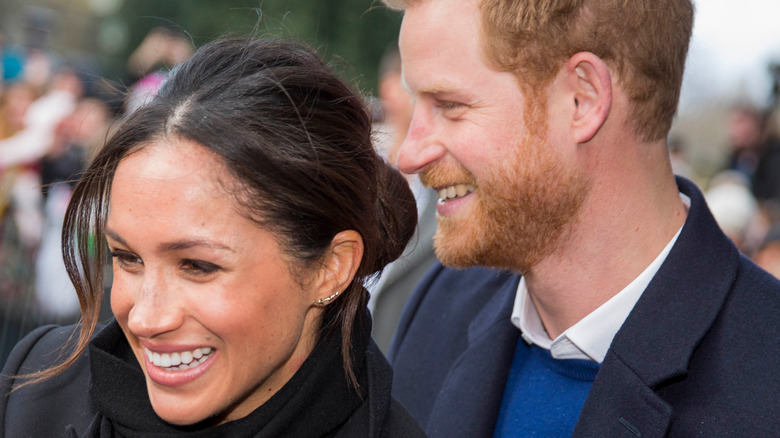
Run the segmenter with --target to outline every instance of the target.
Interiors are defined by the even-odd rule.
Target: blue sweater
[[[554,359],[549,351],[534,345],[528,346],[521,337],[516,347],[511,369],[506,384],[495,431],[493,438],[533,437],[570,437],[573,431],[583,405],[601,364],[591,361],[574,359],[562,360]]]

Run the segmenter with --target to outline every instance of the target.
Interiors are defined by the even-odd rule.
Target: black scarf
[[[349,385],[342,365],[341,336],[338,330],[324,334],[297,373],[269,400],[246,417],[213,427],[203,424],[181,427],[166,423],[155,414],[148,397],[144,376],[118,324],[112,321],[91,343],[89,352],[92,377],[90,393],[98,411],[86,433],[85,437],[155,437],[162,438],[183,436],[204,437],[330,437],[350,418],[366,396],[367,378],[365,355],[370,338],[370,317],[367,313],[358,318],[353,329],[352,356],[354,370],[359,382],[361,394]]]

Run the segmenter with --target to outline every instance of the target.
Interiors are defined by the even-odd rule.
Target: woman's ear
[[[337,298],[351,283],[361,263],[364,249],[362,237],[355,230],[346,230],[337,234],[332,240],[317,276],[315,291],[314,304],[319,305],[326,305]]]
[[[569,88],[572,110],[571,130],[573,138],[576,143],[584,143],[591,140],[605,123],[612,107],[612,80],[609,68],[603,60],[591,52],[580,52],[571,57],[564,66],[567,77],[566,82]]]

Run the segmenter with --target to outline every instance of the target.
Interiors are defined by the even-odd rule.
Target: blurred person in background
[[[766,233],[780,223],[780,122],[775,98],[774,104],[764,110],[748,105],[736,105],[731,111],[728,128],[728,137],[732,152],[729,167],[730,171],[723,173],[733,176],[734,170],[745,176],[739,184],[747,187],[757,203],[757,210],[755,218],[747,229],[740,248],[748,255],[752,255],[761,245]],[[744,195],[739,195],[731,204],[717,201],[710,207],[724,218],[729,217],[733,220],[746,211],[747,206]],[[743,188],[732,187],[728,189],[715,189],[723,194],[730,192],[734,197],[738,191],[744,192]],[[713,178],[711,185],[718,185],[721,173]],[[734,181],[732,177],[727,178]]]
[[[43,219],[40,210],[41,200],[39,186],[40,186],[39,171],[36,159],[29,160],[9,160],[5,166],[0,166],[0,216],[9,220],[13,217],[15,229],[26,248],[35,248],[39,241]],[[28,113],[37,98],[36,88],[20,81],[7,86],[0,98],[0,144],[7,140],[14,142],[10,147],[25,147],[24,135],[31,134],[28,138],[34,138],[36,134],[28,130]],[[0,149],[0,162],[10,154],[16,152],[9,150],[4,152]],[[16,142],[21,137],[22,141]],[[5,213],[10,215],[6,218]]]
[[[85,88],[78,75],[71,69],[65,68],[55,74],[47,92],[29,105],[25,112],[21,128],[5,139],[0,140],[0,171],[4,175],[12,175],[12,193],[15,221],[20,238],[29,246],[37,246],[41,239],[47,222],[57,224],[60,220],[46,217],[41,188],[41,160],[55,148],[57,140],[57,129],[65,119],[73,113]],[[68,284],[67,277],[59,277],[61,287]],[[64,268],[61,256],[57,255],[58,265]],[[52,272],[52,279],[58,277]],[[25,168],[24,172],[17,171]]]
[[[22,74],[24,63],[24,54],[20,49],[10,44],[3,29],[0,27],[0,93],[5,86],[17,81]]]
[[[36,282],[56,283],[58,288],[71,291],[68,275],[56,275],[64,272],[64,264],[58,243],[51,244],[52,240],[60,241],[62,208],[52,208],[53,203],[62,206],[62,202],[55,203],[51,197],[44,197],[41,174],[44,157],[56,151],[60,126],[75,111],[84,89],[81,79],[74,70],[63,66],[53,77],[44,94],[32,101],[11,105],[6,126],[13,126],[6,138],[0,140],[0,179],[4,185],[5,214],[3,220],[2,252],[0,256],[0,269],[7,273],[0,282],[5,290],[3,324],[4,330],[0,345],[4,357],[19,335],[42,323],[57,321],[57,317],[46,310],[36,298]],[[20,95],[26,99],[38,89],[21,79],[10,90],[28,90]],[[58,189],[57,199],[67,201],[68,190]],[[65,312],[71,318],[76,316],[72,307]]]
[[[137,48],[132,52],[127,62],[127,73],[133,82],[125,103],[125,112],[130,114],[152,98],[160,87],[166,76],[168,71],[186,60],[192,55],[193,49],[192,42],[179,32],[163,27],[156,27],[149,31]]]
[[[33,5],[27,5],[23,7],[24,21],[24,58],[23,77],[25,82],[35,87],[42,92],[50,85],[54,75],[60,69],[59,58],[55,52],[51,51],[49,47],[52,33],[58,21],[57,12],[50,8]]]
[[[413,289],[436,260],[433,248],[433,238],[437,223],[435,215],[437,194],[429,188],[423,187],[416,175],[405,175],[417,202],[418,225],[414,236],[400,258],[387,266],[382,272],[378,280],[368,283],[367,287],[371,296],[369,303],[373,319],[372,335],[382,351],[386,352],[396,328],[402,310]],[[396,45],[386,50],[380,62],[378,92],[383,111],[383,120],[375,134],[378,143],[377,148],[392,166],[397,166],[398,151],[406,136],[414,108],[409,92],[403,87],[401,73],[401,58]]]
[[[378,69],[379,78],[378,85],[378,95],[382,108],[381,127],[382,131],[378,133],[380,141],[377,147],[390,163],[396,166],[398,153],[408,131],[414,109],[414,105],[411,95],[402,82],[402,67],[400,54],[396,45],[391,45],[385,51],[380,61]],[[409,174],[408,179],[413,180],[413,176]]]
[[[740,172],[747,177],[751,191],[761,204],[768,203],[775,204],[767,208],[777,209],[780,202],[780,133],[774,109],[762,110],[756,107],[748,105],[737,105],[731,111],[728,121],[727,135],[731,153],[729,160],[728,169]]]
[[[84,86],[79,76],[72,69],[64,68],[54,75],[46,93],[30,105],[25,116],[24,128],[8,138],[0,140],[0,170],[19,164],[27,164],[36,162],[47,154],[54,141],[55,130],[60,122],[68,115],[72,113],[83,93]]]
[[[21,230],[23,243],[29,247],[34,247],[37,243],[39,235],[38,227],[24,227],[25,223],[30,222],[40,224],[41,220],[33,216],[38,213],[38,204],[39,197],[36,190],[20,190],[20,187],[34,187],[38,181],[36,163],[21,163],[10,165],[0,169],[0,223],[5,224],[6,213],[16,214],[16,222],[20,222],[24,226]],[[36,98],[36,89],[22,82],[18,82],[5,87],[0,93],[0,141],[12,137],[25,128],[25,119],[29,108]],[[12,202],[16,204],[16,209],[10,210]],[[0,253],[0,262],[2,262],[2,253]]]
[[[737,105],[729,112],[727,123],[727,140],[729,147],[729,153],[727,169],[742,173],[752,185],[764,138],[764,122],[763,113],[755,107],[748,105]]]
[[[35,163],[27,163],[13,165],[0,170],[0,361],[4,361],[12,346],[20,336],[37,325],[37,321],[26,318],[32,302],[34,275],[33,262],[41,235],[44,214],[40,211],[41,199],[39,187],[40,181],[38,169]],[[27,110],[37,97],[36,89],[18,80],[0,90],[0,140],[11,137],[24,129]]]
[[[0,140],[8,138],[20,131],[25,127],[25,116],[30,105],[39,97],[35,88],[21,81],[17,82],[12,82],[5,86],[0,95]]]
[[[750,183],[742,172],[731,170],[718,173],[711,181],[708,189],[704,194],[706,202],[718,224],[723,231],[743,253],[751,255],[753,247],[749,240],[751,228],[757,226],[759,210],[757,202],[750,188]]]
[[[62,228],[66,210],[72,191],[87,163],[87,159],[106,137],[110,121],[109,109],[104,102],[93,98],[85,98],[78,102],[73,112],[67,116],[58,124],[52,146],[40,162],[40,169],[46,221],[36,261],[35,300],[43,321],[61,323],[76,322],[80,309],[78,298],[72,285],[62,258],[61,245]]]
[[[762,209],[772,223],[780,223],[780,110],[775,101],[775,106],[767,111],[763,144],[757,163],[753,181],[753,191],[756,197],[762,205]]]

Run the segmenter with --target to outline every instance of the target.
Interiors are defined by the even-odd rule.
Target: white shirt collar
[[[528,293],[525,278],[521,278],[518,288],[511,318],[513,324],[521,330],[523,339],[530,344],[535,344],[542,348],[550,350],[553,357],[557,359],[580,359],[591,360],[601,363],[605,357],[613,338],[668,255],[682,231],[682,226],[661,252],[645,270],[620,292],[560,335],[554,341],[550,339],[544,328],[537,311]],[[690,207],[690,198],[681,193],[681,197],[686,206]]]

